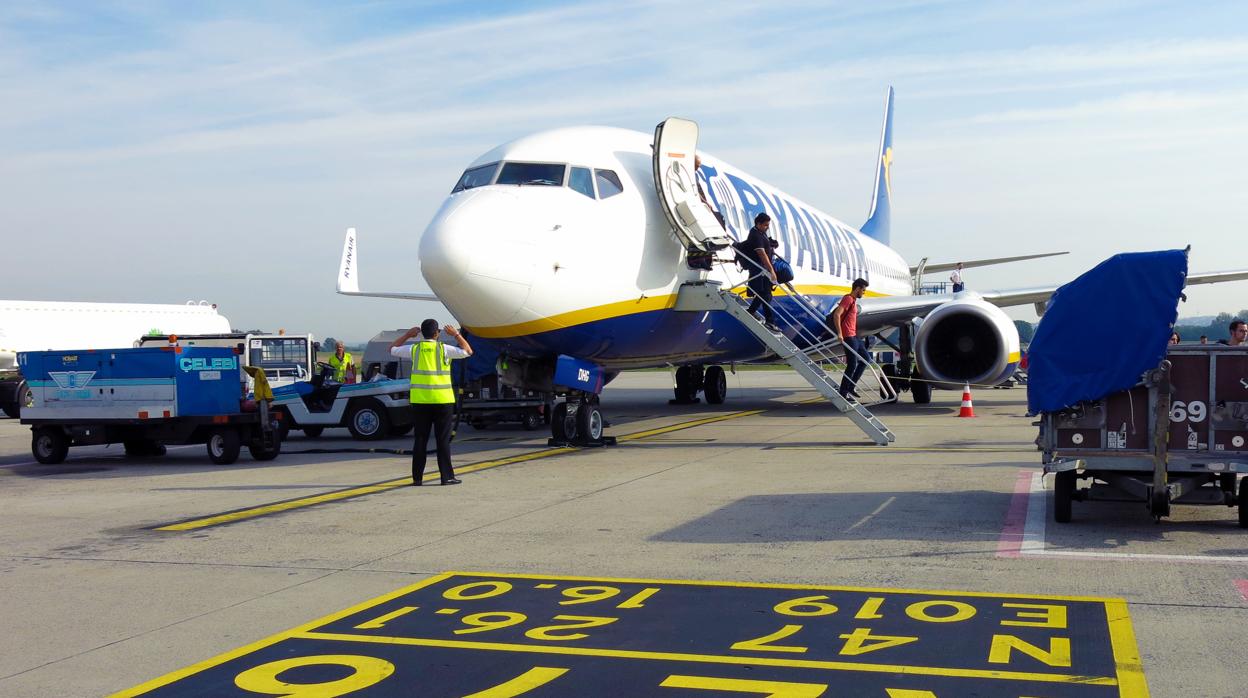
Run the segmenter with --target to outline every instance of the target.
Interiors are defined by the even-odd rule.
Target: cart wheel
[[[388,434],[391,438],[395,438],[404,436],[410,433],[414,428],[414,424],[410,423],[407,424],[391,425],[389,429]]]
[[[389,417],[384,407],[375,400],[369,399],[359,402],[349,413],[347,424],[349,431],[356,440],[368,441],[377,440],[385,437],[389,429]]]
[[[1169,489],[1162,490],[1153,492],[1150,501],[1149,510],[1155,522],[1159,522],[1161,518],[1165,517],[1170,515]]]
[[[307,426],[302,428],[305,436],[311,439],[319,438],[322,434],[324,430],[324,426]]]
[[[1240,483],[1237,503],[1238,507],[1238,514],[1239,526],[1242,528],[1248,528],[1248,478],[1244,478]]]
[[[539,412],[535,411],[531,411],[524,414],[522,421],[522,425],[525,430],[532,431],[537,429],[542,426],[543,418]]]
[[[601,413],[597,405],[582,402],[579,406],[575,415],[576,431],[580,438],[585,441],[595,442],[601,439],[603,431],[603,421]]]
[[[209,457],[213,463],[220,465],[228,465],[234,463],[240,455],[241,449],[241,437],[236,429],[221,429],[211,432],[207,442],[207,449]]]
[[[1058,523],[1070,523],[1072,515],[1072,501],[1077,482],[1077,476],[1075,470],[1070,470],[1055,473],[1054,521]]]
[[[281,440],[274,440],[272,448],[267,448],[257,443],[249,444],[248,449],[250,454],[255,461],[269,461],[274,459],[281,453]]]
[[[69,440],[63,430],[53,427],[43,427],[33,431],[32,438],[32,452],[37,461],[43,464],[57,464],[63,462],[67,457],[69,446]]]

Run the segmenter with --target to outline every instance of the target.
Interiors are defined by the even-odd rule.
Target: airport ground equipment
[[[176,343],[183,346],[242,348],[242,367],[249,366],[263,369],[270,386],[275,388],[311,379],[316,370],[316,353],[319,347],[311,334],[294,335],[281,333],[215,333],[211,334],[176,335]],[[161,346],[171,343],[171,334],[150,334],[140,338],[135,346]]]
[[[1248,480],[1237,476],[1248,472],[1248,347],[1196,345],[1172,349],[1159,367],[1147,372],[1138,386],[1042,415],[1037,442],[1043,452],[1044,473],[1054,473],[1054,520],[1062,524],[1071,521],[1074,501],[1141,501],[1155,520],[1170,515],[1172,505],[1220,505],[1238,508],[1239,526],[1248,528]],[[1090,482],[1090,487],[1078,488],[1080,480]]]
[[[452,376],[457,396],[457,419],[481,430],[502,423],[515,423],[529,431],[551,423],[556,392],[513,387],[504,383],[498,373],[499,353],[490,344],[464,332],[474,351],[473,357],[452,362]],[[377,333],[366,346],[361,371],[367,380],[380,376],[385,378],[402,380],[406,384],[411,374],[411,357],[399,358],[390,355],[391,344],[406,330],[393,330]]]
[[[310,381],[302,381],[274,388],[274,409],[281,413],[283,426],[288,429],[302,429],[308,437],[319,437],[325,428],[346,427],[356,440],[374,440],[401,436],[411,431],[413,424],[409,398],[409,380],[385,378],[379,374],[373,380],[362,383],[339,383],[332,380],[333,369],[326,364],[321,364],[322,370]]]
[[[19,366],[31,385],[32,404],[23,410],[22,423],[32,427],[32,452],[38,461],[49,465],[64,461],[71,446],[122,443],[128,456],[163,456],[166,444],[206,444],[209,457],[216,464],[234,463],[245,444],[255,460],[270,461],[281,453],[281,429],[262,403],[255,412],[243,410],[245,402],[238,375],[240,361],[233,349],[165,346],[143,348],[24,352],[19,354]]]
[[[0,410],[9,417],[18,418],[22,407],[31,403],[33,396],[17,365],[17,352],[27,351],[76,348],[97,349],[132,346],[135,338],[150,333],[186,333],[229,332],[229,320],[218,313],[216,306],[204,301],[189,301],[184,304],[95,303],[0,300]]]
[[[818,333],[829,332],[821,312],[805,303],[800,305],[804,312],[800,315],[784,311],[776,304],[776,321],[785,332],[773,333],[757,318],[748,312],[747,303],[741,296],[713,281],[686,283],[680,287],[675,306],[676,311],[699,312],[725,311],[747,328],[774,356],[787,363],[826,399],[858,426],[877,445],[886,445],[895,440],[895,435],[867,409],[867,405],[896,401],[896,395],[886,379],[867,356],[859,357],[868,364],[869,371],[862,377],[873,376],[875,382],[861,381],[857,387],[864,401],[842,396],[839,391],[840,379],[825,368],[838,366],[837,360],[852,349],[842,346],[837,339],[821,339]],[[802,295],[789,285],[788,294],[801,301]],[[878,390],[879,399],[872,399]],[[800,349],[795,339],[803,344]]]
[[[1029,347],[1028,412],[1040,415],[1038,440],[1046,472],[1055,474],[1055,520],[1063,524],[1072,518],[1072,501],[1114,500],[1142,502],[1156,521],[1170,514],[1172,504],[1239,505],[1239,524],[1248,527],[1248,491],[1236,476],[1248,470],[1248,348],[1212,345],[1170,346],[1168,342],[1186,280],[1187,250],[1117,254],[1056,291]],[[1080,480],[1090,481],[1090,487],[1078,488]]]

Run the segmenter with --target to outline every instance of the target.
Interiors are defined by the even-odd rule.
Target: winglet
[[[891,168],[893,157],[892,134],[893,100],[894,90],[890,85],[886,97],[885,114],[877,165],[877,171],[870,213],[868,219],[861,227],[861,232],[886,245],[889,245],[891,214]]]
[[[356,228],[348,228],[345,236],[337,283],[337,292],[344,295],[398,299],[433,301],[439,300],[435,294],[428,292],[361,292],[359,288],[359,273],[358,244]]]
[[[355,228],[348,228],[344,242],[337,285],[337,292],[342,293],[359,293],[358,268],[358,257],[357,236]]]

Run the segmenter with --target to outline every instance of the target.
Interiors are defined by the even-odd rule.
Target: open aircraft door
[[[726,247],[733,242],[707,205],[702,202],[698,194],[695,164],[698,127],[694,121],[671,117],[656,126],[654,143],[653,170],[657,193],[664,213],[681,243],[690,251],[707,252]]]

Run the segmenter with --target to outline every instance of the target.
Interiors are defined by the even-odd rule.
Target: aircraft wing
[[[1037,287],[1001,290],[967,291],[957,294],[950,293],[892,297],[864,298],[860,300],[859,325],[867,329],[871,329],[902,324],[916,317],[923,317],[937,306],[952,300],[964,298],[978,298],[1000,307],[1006,307],[1046,303],[1059,286]],[[1242,280],[1248,279],[1248,270],[1226,271],[1189,274],[1186,279],[1186,286]]]
[[[1070,252],[1047,253],[1008,257],[971,260],[949,263],[928,263],[911,267],[910,271],[912,276],[917,273],[921,268],[924,273],[933,273],[952,270],[961,264],[963,268],[969,268],[987,266],[1068,254]]]
[[[348,228],[345,238],[337,283],[337,292],[342,295],[416,300],[439,301],[436,295],[430,292],[363,292],[359,290],[359,266],[357,236],[355,228]]]

